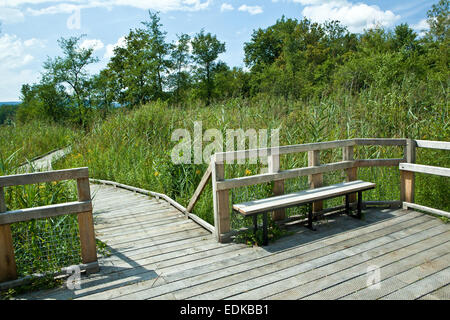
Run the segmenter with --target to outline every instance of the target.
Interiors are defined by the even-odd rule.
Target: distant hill
[[[21,103],[20,101],[8,101],[6,102],[0,102],[0,106],[5,105],[17,105]]]

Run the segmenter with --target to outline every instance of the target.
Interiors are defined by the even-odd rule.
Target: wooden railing
[[[95,237],[94,230],[88,168],[75,168],[77,169],[62,170],[5,176],[0,176],[0,282],[17,279],[17,272],[10,224],[37,219],[43,219],[58,216],[72,214],[77,214],[78,218],[82,263],[90,265],[90,271],[95,272],[98,268]],[[78,201],[60,204],[10,211],[6,211],[4,192],[5,187],[58,181],[63,180],[77,180]]]
[[[316,188],[322,186],[324,173],[340,170],[345,171],[346,181],[352,181],[357,180],[359,167],[399,167],[401,176],[400,200],[384,201],[367,201],[371,204],[392,204],[419,209],[424,207],[414,204],[414,172],[419,172],[450,176],[450,169],[415,164],[415,147],[450,150],[450,142],[403,139],[386,139],[382,138],[366,139],[353,139],[266,148],[217,153],[211,158],[211,162],[192,198],[186,210],[193,217],[192,211],[200,195],[210,178],[212,178],[214,213],[214,231],[217,239],[221,242],[227,239],[230,231],[229,190],[236,188],[265,183],[273,182],[273,195],[280,195],[284,193],[284,180],[308,175],[309,188]],[[229,179],[225,179],[225,162],[230,161],[248,159],[252,157],[261,157],[261,155],[266,156],[268,160],[268,173]],[[387,159],[354,159],[355,148],[359,146],[398,146],[404,149],[403,158]],[[280,170],[280,155],[292,154],[301,152],[308,152],[308,167]],[[321,164],[320,153],[323,150],[342,148],[342,160],[334,163]],[[285,210],[276,210],[272,216],[274,220],[281,220],[285,218]],[[313,204],[313,211],[317,212],[323,209],[322,200]],[[442,215],[449,216],[447,212],[440,210],[428,208],[434,213]],[[353,202],[357,199],[353,194],[349,200]]]
[[[186,210],[191,213],[201,193],[211,176],[212,180],[214,211],[214,231],[217,239],[223,243],[230,231],[229,190],[236,188],[265,183],[273,182],[273,195],[280,195],[284,193],[284,180],[305,176],[308,176],[310,188],[316,188],[323,185],[323,174],[331,171],[344,170],[346,174],[346,181],[353,181],[357,179],[357,168],[362,167],[395,167],[406,161],[407,139],[376,139],[353,139],[295,145],[217,153],[212,156],[210,164],[194,194]],[[268,173],[229,179],[225,179],[225,162],[230,161],[248,159],[252,157],[261,157],[261,155],[266,156],[268,160]],[[399,146],[405,149],[403,158],[389,159],[354,159],[354,150],[355,146]],[[280,170],[280,155],[292,154],[302,152],[308,152],[308,167],[285,170]],[[320,150],[342,148],[342,161],[333,163],[321,164],[320,157]],[[273,213],[273,220],[281,220],[285,218],[285,210],[278,210]],[[322,201],[318,201],[312,205],[315,212],[322,210],[323,206]],[[355,195],[351,195],[350,200],[355,202]]]
[[[424,211],[450,218],[450,214],[445,211],[415,204],[415,173],[421,173],[441,176],[446,177],[450,177],[450,168],[446,168],[426,165],[416,164],[416,148],[423,148],[445,150],[450,150],[450,142],[431,141],[419,140],[407,140],[407,153],[406,162],[398,164],[399,166],[401,177],[401,199],[403,203],[403,208],[410,208]]]

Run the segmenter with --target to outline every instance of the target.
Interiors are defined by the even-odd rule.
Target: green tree
[[[114,48],[114,55],[108,64],[110,84],[119,102],[124,105],[130,107],[166,97],[164,90],[166,83],[166,77],[169,72],[171,62],[168,55],[170,52],[170,45],[165,42],[165,32],[161,31],[161,26],[158,13],[153,14],[149,11],[150,20],[142,23],[145,27],[131,30],[125,38],[125,46]]]
[[[439,41],[448,41],[450,35],[450,31],[449,27],[450,23],[450,9],[449,11],[450,4],[450,0],[440,0],[439,3],[432,5],[432,7],[427,13],[427,17],[428,17],[427,21],[430,27],[429,34],[435,39]]]
[[[111,87],[114,91],[118,101],[123,105],[130,107],[141,104],[147,103],[156,97],[157,86],[154,80],[154,62],[151,58],[149,46],[150,42],[148,34],[143,29],[130,30],[129,34],[125,37],[125,47],[116,47],[114,50],[114,55],[108,64],[110,76],[110,83]]]
[[[177,41],[173,45],[171,53],[172,65],[172,71],[169,77],[169,85],[172,90],[175,103],[179,105],[182,97],[184,96],[190,85],[190,80],[189,65],[191,58],[189,51],[190,37],[186,34],[182,34],[177,37]]]
[[[216,36],[209,33],[205,34],[203,28],[194,38],[192,41],[193,59],[198,65],[197,74],[201,81],[201,85],[206,93],[206,103],[208,106],[211,102],[212,93],[214,89],[214,83],[213,81],[214,75],[213,71],[219,54],[225,52],[225,43],[221,43]]]
[[[49,58],[44,64],[45,71],[42,78],[41,83],[47,87],[52,85],[57,86],[61,84],[66,85],[71,92],[71,100],[74,107],[77,111],[74,116],[76,122],[84,127],[87,127],[88,113],[92,106],[89,105],[86,100],[89,94],[88,90],[90,77],[86,69],[87,65],[97,62],[98,58],[93,56],[93,48],[81,48],[79,43],[83,36],[77,36],[79,37],[61,38],[58,43],[63,52],[63,57]]]
[[[163,87],[165,83],[165,75],[168,71],[171,65],[171,60],[167,57],[169,56],[171,45],[165,42],[165,37],[167,33],[161,30],[162,25],[160,22],[159,13],[153,13],[149,10],[149,20],[141,23],[146,27],[145,31],[148,35],[149,40],[150,44],[149,48],[150,50],[149,54],[154,63],[154,71],[156,78],[155,80],[157,88],[157,91],[155,95],[156,98],[163,98],[164,96]]]

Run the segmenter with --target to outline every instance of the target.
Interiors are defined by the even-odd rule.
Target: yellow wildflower
[[[245,174],[246,175],[250,175],[252,172],[248,169],[246,169]]]
[[[155,171],[154,176],[157,177],[161,174],[157,171]]]

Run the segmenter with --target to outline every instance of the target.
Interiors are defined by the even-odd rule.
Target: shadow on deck
[[[408,210],[380,209],[369,209],[364,211],[364,219],[359,220],[343,215],[334,215],[317,223],[315,232],[298,225],[288,227],[294,234],[280,239],[266,247],[248,247],[242,244],[218,244],[211,234],[164,201],[160,201],[124,190],[106,186],[92,185],[94,192],[94,217],[97,238],[106,243],[111,255],[100,259],[100,273],[82,277],[80,289],[70,290],[65,287],[23,295],[21,299],[270,299],[440,299],[449,299],[450,289],[450,246],[449,242],[450,226],[428,215]]]

